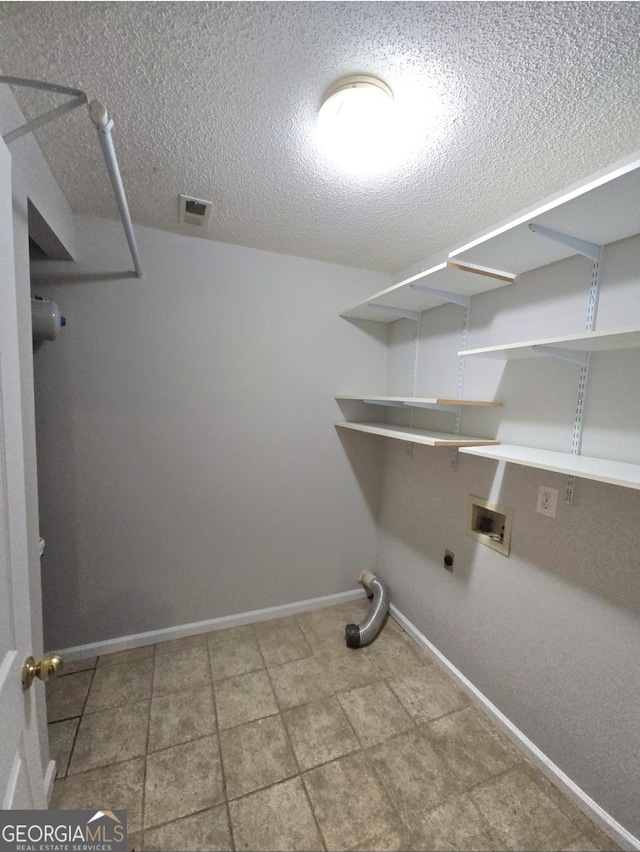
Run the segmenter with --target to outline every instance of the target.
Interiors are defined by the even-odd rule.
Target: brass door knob
[[[63,665],[61,657],[56,654],[51,654],[36,662],[33,656],[29,656],[25,661],[22,671],[22,685],[24,690],[29,689],[36,677],[42,681],[46,681],[50,678],[56,675]]]

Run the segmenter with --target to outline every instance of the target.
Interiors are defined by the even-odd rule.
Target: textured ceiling
[[[114,138],[134,222],[193,234],[177,222],[180,191],[214,201],[210,238],[222,241],[352,265],[394,272],[462,240],[503,217],[640,148],[640,3],[576,2],[512,2],[24,3],[0,3],[0,63],[5,74],[31,77],[82,88],[105,103],[115,121]],[[390,84],[400,105],[411,103],[418,129],[401,164],[366,180],[345,175],[324,157],[317,143],[316,115],[323,92],[337,77],[358,72],[375,74]],[[92,125],[84,110],[77,110],[38,132],[39,142],[74,211],[114,218],[117,214]],[[55,96],[15,92],[28,118],[59,102]]]

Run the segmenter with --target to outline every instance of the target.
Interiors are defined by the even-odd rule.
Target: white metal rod
[[[49,83],[44,81],[34,80],[26,78],[7,76],[0,76],[0,83],[5,83],[9,85],[23,87],[33,88],[45,91],[76,96],[82,96],[86,97],[85,93],[81,90],[56,84]]]
[[[3,136],[3,141],[7,144],[34,130],[68,112],[86,103],[87,101],[86,95],[82,94],[67,102],[28,122]]]
[[[12,86],[24,87],[53,92],[60,94],[72,95],[73,99],[24,124],[2,137],[3,141],[7,144],[64,114],[87,102],[86,94],[81,90],[40,81],[17,77],[1,75],[0,82]]]
[[[137,276],[141,278],[143,274],[133,227],[123,184],[111,135],[113,124],[104,105],[93,99],[89,105],[89,112],[98,132],[98,137],[114,192],[117,204]]]
[[[112,185],[123,226],[137,276],[142,277],[143,273],[123,184],[111,135],[113,121],[109,119],[106,108],[99,101],[93,100],[89,105],[90,116],[97,129],[99,139]],[[80,90],[46,82],[16,77],[0,75],[0,83],[22,87],[26,87],[63,94],[73,95],[74,99],[23,125],[3,137],[4,142],[8,143],[86,102],[86,94]]]

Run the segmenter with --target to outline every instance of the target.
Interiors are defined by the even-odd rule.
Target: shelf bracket
[[[385,401],[370,399],[363,399],[364,403],[382,406],[387,407],[395,407],[404,408],[406,403],[398,401]]]
[[[542,345],[533,345],[531,348],[535,351],[548,356],[554,357],[584,366],[587,363],[589,355],[588,351],[565,349],[566,348]]]
[[[532,232],[568,247],[580,254],[596,262],[600,259],[601,246],[545,227],[531,222],[528,227]]]
[[[402,309],[374,302],[370,302],[367,306],[374,308],[382,309],[388,311],[388,312],[398,316],[398,318],[404,318],[411,319],[417,322],[420,320],[420,312]]]
[[[447,404],[439,403],[408,402],[404,402],[403,405],[413,408],[423,408],[456,413],[458,410],[459,406]]]
[[[470,305],[470,297],[465,295],[460,294],[427,287],[423,285],[411,284],[411,289],[417,292],[432,296],[446,302],[454,303],[462,306],[468,309]]]

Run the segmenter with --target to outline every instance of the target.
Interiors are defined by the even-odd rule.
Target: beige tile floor
[[[52,808],[127,808],[130,849],[141,850],[500,850],[604,850],[619,848],[549,783],[391,619],[370,647],[355,651],[344,647],[343,632],[346,621],[360,621],[369,604],[364,600],[283,619],[201,635],[70,664],[64,675],[48,684],[47,699],[51,748],[59,767]]]

